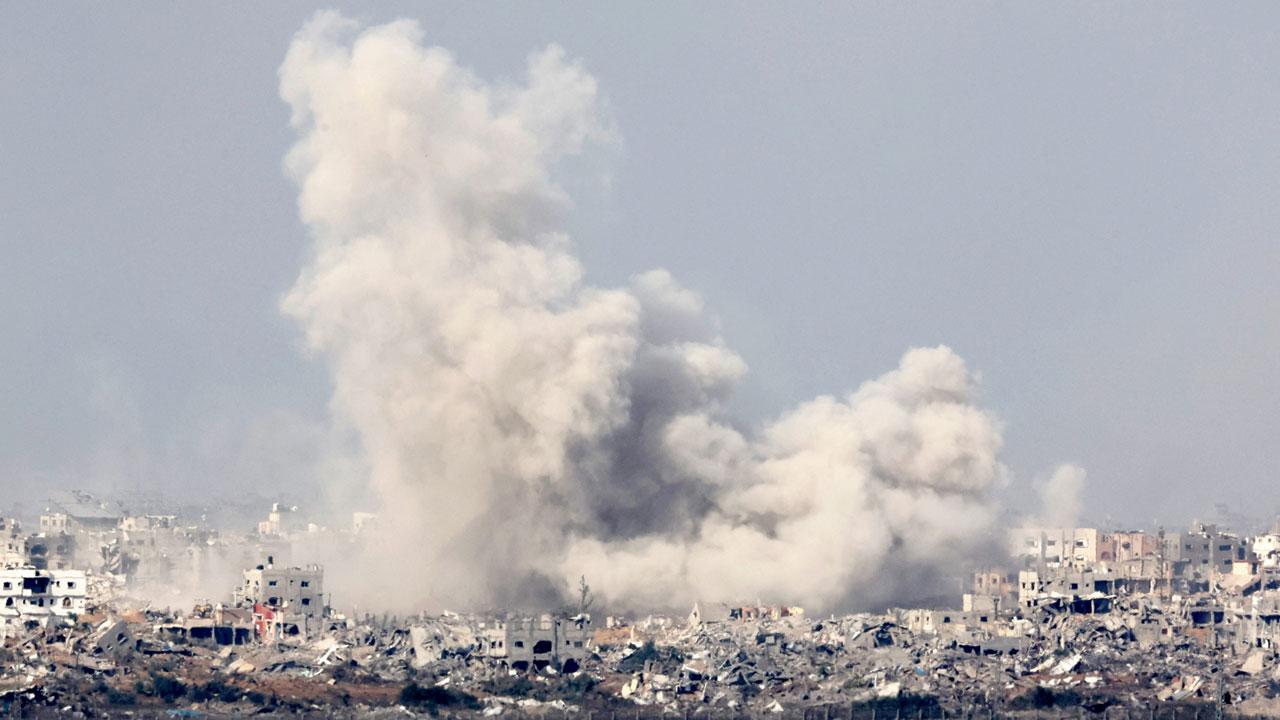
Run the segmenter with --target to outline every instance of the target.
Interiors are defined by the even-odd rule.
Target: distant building
[[[258,522],[258,534],[266,536],[286,536],[308,531],[309,525],[296,506],[285,506],[280,503],[273,503],[266,520]]]
[[[7,568],[25,565],[29,563],[28,553],[29,549],[27,538],[23,533],[20,524],[16,519],[8,518],[0,518],[0,568]]]
[[[1036,570],[1021,571],[1018,576],[1019,606],[1025,611],[1043,604],[1067,605],[1072,612],[1091,614],[1109,612],[1114,595],[1115,579],[1110,573],[1098,570],[1077,570],[1069,568],[1047,569],[1044,574]]]
[[[1157,536],[1141,531],[1117,531],[1109,533],[1113,554],[1109,557],[1099,557],[1104,561],[1126,562],[1132,560],[1156,557],[1160,552],[1160,541]]]
[[[269,556],[267,563],[244,571],[241,584],[234,593],[236,605],[254,609],[254,620],[260,638],[270,641],[299,636],[305,638],[319,629],[328,609],[323,597],[323,570],[318,564],[301,567],[276,567]]]
[[[755,621],[764,619],[777,620],[788,617],[804,618],[804,608],[796,606],[768,605],[746,605],[739,603],[715,602],[708,603],[697,600],[689,616],[689,623],[740,621]]]
[[[581,615],[570,618],[561,618],[544,615],[536,619],[499,620],[483,624],[480,633],[480,654],[517,671],[540,670],[549,666],[566,673],[576,672],[590,652],[591,629],[589,616]]]
[[[1252,647],[1274,650],[1280,647],[1280,594],[1272,591],[1254,595],[1251,599],[1244,621],[1243,641]]]
[[[1101,555],[1114,556],[1110,535],[1095,528],[1061,528],[1026,527],[1011,529],[1008,536],[1009,551],[1013,556],[1043,563],[1095,563],[1102,559]]]
[[[1251,544],[1241,537],[1234,534],[1219,531],[1215,524],[1194,523],[1188,532],[1166,534],[1163,552],[1165,559],[1173,564],[1175,570],[1183,579],[1194,583],[1201,582],[1206,583],[1212,580],[1212,573],[1231,574],[1235,561],[1250,561],[1254,559]]]
[[[45,514],[41,516],[40,529],[42,533],[72,532],[81,531],[113,531],[126,514],[122,506],[115,502],[101,500],[86,492],[80,491],[58,491],[51,494]]]

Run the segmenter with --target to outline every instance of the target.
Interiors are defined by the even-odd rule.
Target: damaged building
[[[86,611],[87,586],[85,572],[73,570],[43,570],[28,566],[0,569],[0,617],[7,623],[19,623],[34,622],[41,623],[70,621]]]
[[[565,618],[545,614],[536,618],[519,618],[488,621],[480,627],[478,653],[516,671],[539,670],[550,667],[565,673],[576,672],[591,651],[592,630],[589,616],[581,615]]]

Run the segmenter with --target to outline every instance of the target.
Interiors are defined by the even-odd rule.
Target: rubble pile
[[[291,508],[276,505],[259,527],[261,562],[246,566],[227,603],[198,599],[187,609],[160,608],[139,596],[140,577],[152,583],[168,568],[150,547],[177,557],[176,547],[192,538],[215,545],[224,541],[198,529],[180,529],[170,516],[123,517],[78,496],[41,520],[42,533],[27,536],[15,520],[1,522],[11,553],[0,571],[0,709],[39,716],[317,714],[357,717],[414,714],[465,716],[733,717],[769,713],[850,717],[882,710],[903,717],[1120,711],[1148,718],[1168,708],[1280,716],[1280,532],[1248,541],[1205,525],[1171,536],[1075,529],[1019,529],[1011,532],[1018,571],[990,568],[976,572],[959,608],[917,608],[813,618],[798,607],[697,603],[688,616],[609,617],[594,625],[585,578],[578,609],[538,615],[440,613],[403,616],[342,613],[330,606],[322,566],[282,564],[285,534],[316,531]],[[98,541],[103,562],[81,569],[55,564],[82,555]]]

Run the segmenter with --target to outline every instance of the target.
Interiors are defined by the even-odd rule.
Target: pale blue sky
[[[579,203],[571,228],[593,283],[612,284],[659,265],[704,294],[728,341],[752,366],[734,411],[755,422],[818,393],[844,391],[893,366],[908,346],[949,343],[984,377],[984,402],[1006,422],[1006,459],[1018,478],[1009,502],[1024,503],[1031,479],[1064,460],[1088,469],[1090,514],[1180,521],[1225,501],[1263,515],[1274,512],[1280,414],[1280,6],[1270,3],[1211,4],[887,3],[883,4],[360,3],[344,12],[367,22],[417,17],[429,36],[486,77],[515,76],[529,51],[557,41],[596,75],[624,141],[613,157],[573,167],[566,181]],[[298,331],[276,308],[301,266],[306,244],[280,160],[292,139],[275,74],[292,33],[320,6],[298,3],[138,3],[63,5],[5,2],[0,5],[0,472],[6,496],[36,500],[47,485],[164,488],[183,494],[264,484],[305,485],[329,393],[323,368],[303,356]],[[612,176],[607,190],[594,181],[601,167]]]

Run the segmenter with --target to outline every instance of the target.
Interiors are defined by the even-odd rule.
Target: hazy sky
[[[358,4],[343,11],[366,22],[417,17],[429,37],[487,78],[515,77],[531,51],[557,41],[598,79],[623,141],[614,151],[574,165],[566,181],[577,202],[571,228],[591,281],[611,286],[658,265],[701,293],[751,368],[734,410],[756,423],[818,393],[844,392],[892,367],[907,347],[948,343],[983,377],[984,403],[1005,421],[1006,461],[1016,476],[1009,503],[1025,503],[1031,482],[1065,460],[1088,469],[1086,513],[1179,522],[1221,501],[1264,515],[1275,511],[1280,400],[1280,5],[1139,4],[571,4]],[[306,258],[306,239],[280,162],[293,139],[276,74],[289,40],[318,6],[284,3],[53,5],[0,2],[0,501],[43,498],[45,486],[166,489],[188,496],[209,488],[304,487],[314,472],[329,390],[325,369],[303,353],[300,332],[277,308]]]

